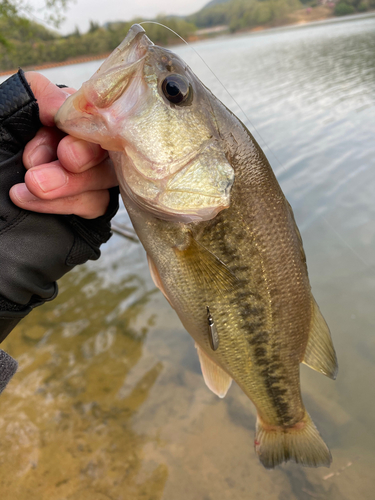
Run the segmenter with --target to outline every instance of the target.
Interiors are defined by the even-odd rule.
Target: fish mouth
[[[97,73],[102,72],[101,73],[109,71],[116,67],[120,66],[125,67],[134,63],[144,56],[150,46],[154,45],[152,41],[147,37],[144,29],[138,24],[134,24],[129,30],[125,38],[121,43],[103,63],[97,72]]]
[[[82,91],[89,102],[98,108],[106,108],[112,105],[128,88],[136,76],[141,76],[145,59],[150,46],[154,45],[145,34],[145,30],[139,25],[135,24],[130,29],[126,37],[121,43],[104,62],[91,79],[82,85]]]
[[[103,63],[94,75],[74,94],[67,99],[56,115],[55,122],[58,128],[75,137],[100,144],[103,148],[116,151],[121,151],[122,147],[116,133],[109,134],[107,125],[114,126],[119,122],[114,117],[124,117],[137,103],[141,94],[146,90],[142,77],[144,65],[149,48],[154,45],[145,34],[145,30],[139,25],[135,24],[130,29],[126,37],[122,42]],[[126,92],[126,99],[120,99],[125,92]],[[118,107],[116,100],[120,103]],[[117,106],[115,110],[113,104]]]

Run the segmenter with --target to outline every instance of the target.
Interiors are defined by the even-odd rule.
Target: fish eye
[[[166,98],[171,102],[175,104],[180,104],[186,101],[191,91],[191,87],[187,79],[180,75],[176,74],[172,74],[167,76],[162,83],[162,90]]]

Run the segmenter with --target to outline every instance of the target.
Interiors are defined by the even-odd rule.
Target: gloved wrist
[[[24,148],[27,143],[34,137],[41,125],[39,117],[39,108],[35,98],[24,76],[24,72],[20,69],[17,74],[13,75],[1,84],[0,97],[0,162],[12,157],[15,154]]]
[[[17,370],[18,364],[12,357],[5,352],[0,349],[0,394],[1,394],[10,380]]]

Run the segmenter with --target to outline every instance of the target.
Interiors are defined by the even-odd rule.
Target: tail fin
[[[256,427],[255,448],[261,463],[265,468],[270,469],[284,462],[291,460],[304,466],[313,467],[325,466],[329,467],[332,460],[331,454],[307,412],[302,420],[292,427],[268,427],[262,423],[258,415]]]

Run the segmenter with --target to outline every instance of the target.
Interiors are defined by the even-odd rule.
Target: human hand
[[[54,214],[74,214],[87,219],[93,219],[102,215],[106,212],[110,198],[108,188],[118,185],[112,164],[107,153],[98,145],[67,136],[54,126],[54,116],[67,97],[76,91],[70,88],[60,89],[39,73],[32,72],[26,72],[25,76],[38,102],[40,119],[43,125],[34,138],[26,145],[23,155],[23,162],[27,170],[24,183],[14,185],[10,190],[10,197],[14,204],[26,210]]]
[[[106,188],[116,183],[111,166],[104,151],[84,142],[78,154],[71,138],[65,137],[54,125],[54,116],[68,93],[74,90],[63,91],[37,73],[28,74],[28,79],[39,101],[38,105],[22,70],[0,84],[0,260],[1,264],[0,281],[0,344],[20,320],[34,308],[55,297],[57,293],[57,280],[77,265],[99,258],[100,248],[111,236],[110,222],[118,208],[118,187]],[[46,170],[45,182],[50,182],[60,170],[68,178],[63,187],[53,189],[37,182],[32,172]],[[27,169],[23,165],[23,152]],[[21,201],[20,190],[24,195]]]

